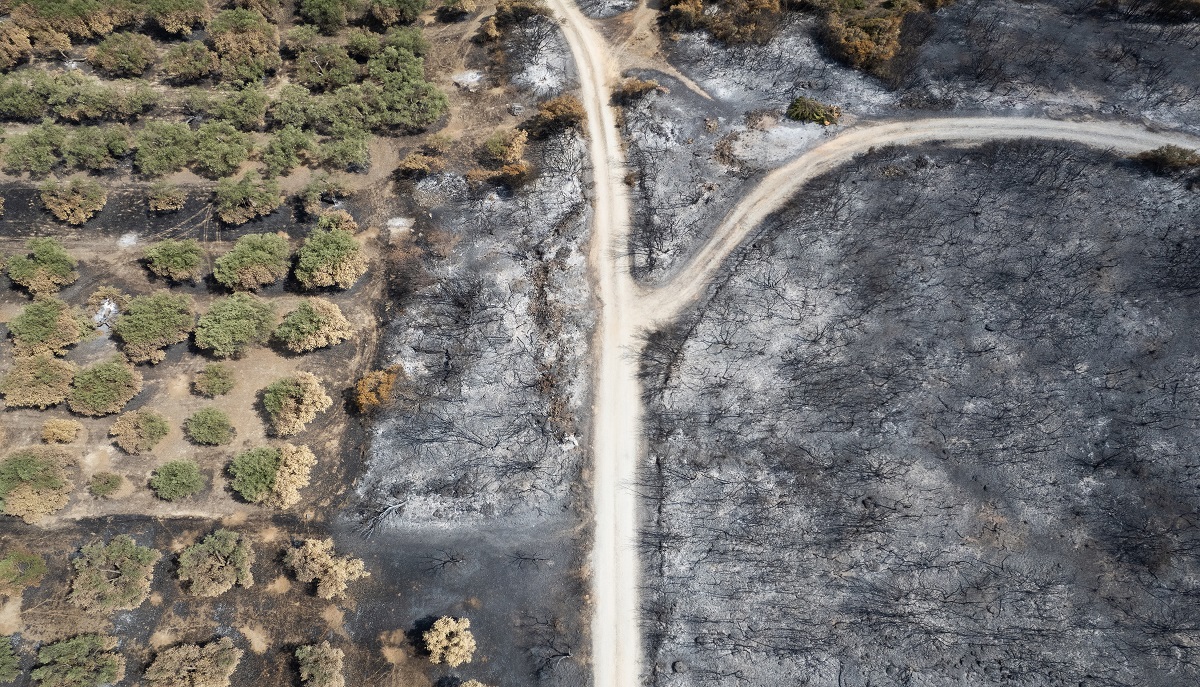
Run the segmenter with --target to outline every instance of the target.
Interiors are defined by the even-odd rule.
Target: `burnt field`
[[[643,362],[650,454],[644,478],[645,617],[650,676],[657,685],[801,684],[822,685],[1180,685],[1200,677],[1200,589],[1199,491],[1200,353],[1195,337],[1200,277],[1200,204],[1187,179],[1156,177],[1137,164],[1100,152],[1058,145],[1009,144],[970,149],[939,147],[879,150],[811,184],[738,253],[704,302],[670,330],[651,333]]]

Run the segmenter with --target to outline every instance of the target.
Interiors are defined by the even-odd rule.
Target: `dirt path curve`
[[[589,260],[600,310],[594,341],[592,426],[594,543],[591,560],[593,617],[592,652],[594,687],[635,687],[642,684],[642,667],[635,481],[642,454],[642,397],[637,375],[642,333],[673,318],[700,296],[726,257],[765,219],[809,180],[876,146],[945,141],[974,143],[1025,138],[1071,141],[1127,153],[1151,149],[1169,143],[1196,147],[1198,142],[1183,135],[1156,133],[1126,124],[1007,118],[949,118],[875,124],[847,130],[769,174],[732,211],[687,265],[663,286],[649,291],[636,284],[630,275],[627,246],[630,224],[630,204],[624,178],[627,168],[610,94],[621,78],[611,48],[571,0],[547,0],[559,20],[578,71],[589,136],[589,153],[594,176],[592,233]]]

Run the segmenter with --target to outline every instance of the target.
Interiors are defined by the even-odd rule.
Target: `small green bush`
[[[354,83],[360,78],[360,66],[348,53],[345,47],[334,44],[322,44],[303,49],[298,55],[296,61],[296,81],[314,91],[328,91]]]
[[[114,423],[109,431],[109,435],[115,438],[115,443],[129,455],[139,455],[150,450],[169,434],[170,426],[166,418],[153,410],[141,409],[122,414]]]
[[[144,254],[144,259],[149,270],[157,276],[174,282],[195,281],[201,277],[205,255],[199,243],[194,239],[177,240],[173,239],[165,239],[154,244],[147,248]]]
[[[296,649],[295,654],[299,667],[302,684],[306,687],[344,687],[343,667],[344,653],[341,649],[335,648],[327,641],[323,641],[319,644],[302,646]]]
[[[90,48],[87,53],[87,61],[96,69],[109,75],[119,77],[140,76],[156,59],[156,52],[153,41],[144,34],[128,32],[111,34],[94,47]]]
[[[298,433],[321,412],[331,407],[332,401],[325,393],[323,387],[315,376],[307,372],[300,372],[293,376],[277,380],[263,390],[263,406],[270,420],[272,431],[278,436],[288,436]]]
[[[164,464],[156,470],[150,481],[151,488],[159,498],[168,501],[177,501],[197,494],[204,488],[206,483],[196,463],[190,460],[176,460]]]
[[[100,541],[83,546],[78,557],[72,560],[72,566],[76,572],[72,581],[69,599],[71,603],[87,611],[96,611],[108,613],[118,610],[131,610],[139,605],[148,597],[154,568],[161,555],[152,548],[141,546],[129,535],[116,535],[106,544]]]
[[[67,400],[68,404],[72,411],[82,415],[93,416],[101,416],[118,412],[142,389],[142,376],[131,366],[123,360],[117,359],[91,365],[76,373]]]
[[[249,540],[230,530],[219,529],[198,543],[188,547],[179,555],[178,578],[189,585],[188,592],[203,597],[214,597],[226,592],[234,586],[251,587],[254,583],[251,567],[255,559],[255,554]]]
[[[278,51],[278,36],[274,26],[257,11],[249,9],[230,9],[217,14],[207,26],[211,43],[220,60],[220,71],[222,79],[239,87],[260,81],[267,73],[272,72],[280,66],[282,61]]]
[[[208,351],[219,357],[232,357],[240,355],[250,345],[264,343],[269,337],[275,321],[274,310],[270,303],[244,293],[238,293],[214,302],[207,313],[201,316],[196,328],[195,341],[197,346]]]
[[[167,79],[177,84],[194,82],[212,75],[218,68],[220,62],[218,56],[212,52],[201,41],[188,41],[171,47],[163,57],[161,68],[164,75]]]
[[[60,242],[52,238],[31,238],[25,243],[29,254],[14,256],[9,260],[8,271],[10,280],[19,286],[23,287],[36,297],[55,292],[61,287],[71,284],[79,277],[75,269],[77,263],[65,250]]]
[[[325,34],[332,35],[347,24],[347,0],[300,0],[298,6],[298,14],[308,22],[315,25]]]
[[[236,385],[232,371],[224,365],[219,363],[210,363],[198,374],[193,382],[193,388],[196,394],[211,398],[227,394]]]
[[[362,60],[368,59],[382,49],[382,37],[374,32],[360,28],[356,28],[347,33],[346,40],[346,50],[348,54]]]
[[[269,447],[259,447],[238,454],[227,468],[232,479],[231,488],[247,501],[253,503],[261,502],[269,495],[274,487],[282,456],[280,449]]]
[[[311,298],[304,301],[294,310],[286,315],[274,333],[274,337],[289,350],[296,353],[302,353],[337,344],[349,338],[351,331],[350,324],[337,305],[324,299]]]
[[[46,354],[61,355],[91,332],[92,328],[89,319],[58,299],[47,298],[29,304],[8,323],[9,332],[14,340],[14,355],[20,357]]]
[[[73,178],[66,184],[61,184],[55,179],[48,180],[39,187],[39,195],[45,207],[55,218],[72,225],[81,225],[89,220],[105,206],[108,198],[107,192],[95,179]]]
[[[216,212],[221,221],[227,224],[237,226],[261,216],[266,216],[282,205],[283,199],[278,184],[272,179],[262,180],[258,173],[251,170],[242,175],[240,179],[227,178],[219,181],[214,194]]]
[[[56,359],[47,354],[37,356],[16,359],[10,371],[0,379],[0,393],[4,394],[4,406],[9,407],[34,407],[43,409],[65,401],[70,391],[71,383],[76,372],[76,367],[72,362]]]
[[[213,406],[199,410],[185,421],[185,431],[190,440],[198,444],[207,445],[221,445],[229,443],[234,437],[234,429],[227,414]]]
[[[366,271],[367,263],[359,244],[350,231],[335,228],[327,229],[326,214],[318,222],[318,226],[305,240],[297,255],[295,274],[296,278],[304,288],[335,287],[349,289]]]
[[[411,23],[417,19],[426,6],[426,0],[370,0],[370,15],[385,26]]]
[[[287,275],[289,268],[288,262],[289,250],[287,239],[276,234],[248,234],[238,239],[230,251],[215,261],[214,276],[217,281],[228,288],[238,290],[252,290],[278,281]]]
[[[38,652],[38,666],[31,671],[30,676],[39,683],[40,687],[97,687],[121,682],[125,673],[125,658],[114,650],[118,643],[116,638],[93,634],[86,634],[45,645]]]
[[[119,159],[129,153],[131,140],[128,129],[120,124],[106,126],[82,126],[75,129],[63,146],[62,151],[67,164],[81,170],[96,171],[107,171],[116,167]]]
[[[9,594],[15,594],[26,588],[39,584],[46,573],[48,569],[44,559],[39,555],[19,550],[11,550],[0,559],[0,593]],[[4,681],[4,677],[0,675],[0,682]]]
[[[113,327],[113,333],[122,344],[122,349],[131,362],[142,362],[157,363],[165,359],[165,348],[185,340],[194,329],[196,316],[192,297],[187,294],[175,294],[165,289],[152,294],[133,298],[129,303],[124,313],[118,317]]]
[[[365,169],[369,166],[370,158],[369,144],[371,136],[369,132],[357,129],[350,129],[328,139],[320,144],[317,155],[322,166],[328,169],[341,171],[353,168]]]
[[[185,124],[153,120],[148,122],[136,137],[135,164],[140,172],[148,176],[159,176],[179,171],[185,167],[192,159],[195,137],[190,128]]]
[[[789,118],[796,121],[820,124],[826,126],[837,124],[841,117],[842,113],[839,107],[822,103],[814,99],[806,97],[796,97],[789,106],[786,113]]]
[[[94,497],[101,498],[108,498],[118,492],[124,483],[124,479],[119,474],[108,472],[100,472],[93,475],[88,484],[88,490]]]

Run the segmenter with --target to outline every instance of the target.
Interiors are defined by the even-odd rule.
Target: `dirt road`
[[[1172,143],[1197,147],[1199,142],[1177,134],[1155,133],[1131,125],[1096,122],[1077,123],[1042,119],[994,118],[945,118],[865,125],[842,133],[771,173],[734,208],[704,247],[666,284],[649,292],[637,285],[630,275],[627,247],[631,209],[624,180],[627,169],[610,95],[620,76],[611,48],[570,0],[547,0],[560,22],[579,73],[581,95],[586,111],[594,185],[592,239],[589,255],[600,310],[594,341],[592,453],[593,457],[594,545],[591,562],[593,614],[592,655],[595,687],[631,687],[642,684],[642,668],[635,480],[643,448],[641,390],[638,381],[639,334],[670,320],[699,298],[725,258],[767,217],[811,179],[843,164],[872,147],[942,141],[973,143],[1026,138],[1075,142],[1132,153]]]

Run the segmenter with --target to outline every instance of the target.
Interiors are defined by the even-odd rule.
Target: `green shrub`
[[[131,139],[127,128],[119,125],[85,126],[76,128],[63,146],[62,151],[67,164],[81,170],[98,171],[110,170],[116,167],[120,158],[129,154]]]
[[[298,9],[298,14],[308,22],[315,25],[325,34],[332,35],[347,24],[347,0],[299,0]]]
[[[290,124],[273,133],[267,144],[262,159],[266,169],[266,176],[271,177],[289,173],[294,168],[299,166],[314,153],[316,146],[315,138],[310,134],[295,126]]]
[[[20,657],[14,652],[12,637],[8,636],[0,635],[0,683],[6,683],[13,682],[21,675],[20,666]]]
[[[112,496],[118,492],[124,483],[124,479],[119,474],[108,472],[100,472],[93,475],[88,484],[88,490],[94,497],[101,498],[107,498]]]
[[[320,144],[317,155],[322,166],[328,169],[339,171],[354,168],[364,169],[368,167],[370,160],[369,142],[371,137],[368,132],[355,129],[351,129],[330,138]]]
[[[247,134],[240,132],[231,124],[221,121],[211,121],[202,125],[196,133],[193,166],[200,174],[213,178],[225,177],[238,169],[240,165],[247,160],[253,149],[252,140]]]
[[[290,29],[285,36],[283,44],[283,49],[293,55],[297,55],[301,51],[305,49],[310,48],[317,44],[320,33],[317,27],[308,24],[304,24]]]
[[[36,446],[15,451],[0,462],[0,508],[5,514],[21,518],[28,523],[34,523],[64,507],[67,503],[72,485],[68,480],[64,465],[70,458],[60,449],[43,446]]]
[[[72,581],[69,601],[83,610],[109,613],[118,610],[132,610],[141,604],[149,594],[154,566],[162,556],[152,548],[139,546],[135,540],[127,535],[116,535],[106,544],[99,541],[83,546],[78,557],[71,561],[76,574]],[[120,573],[113,575],[114,569]]]
[[[283,199],[277,183],[272,179],[263,180],[255,171],[249,171],[236,180],[229,178],[220,180],[215,191],[215,205],[217,214],[223,223],[236,226],[261,216],[266,216],[282,205]]]
[[[323,641],[319,644],[302,646],[296,649],[295,654],[299,667],[302,684],[306,687],[344,687],[345,683],[342,675],[344,654],[342,650],[334,647],[327,641]]]
[[[177,501],[197,494],[205,487],[206,482],[200,472],[197,464],[190,460],[176,460],[164,464],[156,470],[150,481],[150,487],[159,498],[168,501]]]
[[[321,412],[331,407],[332,401],[325,393],[323,387],[315,376],[307,372],[301,372],[292,376],[277,380],[264,389],[262,400],[263,406],[270,420],[272,431],[278,436],[288,436],[298,433]]]
[[[77,367],[71,362],[56,359],[47,353],[43,355],[16,359],[10,371],[0,379],[0,392],[5,395],[4,403],[5,407],[34,407],[42,409],[58,404],[66,400]]]
[[[203,396],[211,398],[227,394],[235,385],[233,373],[225,365],[218,363],[210,363],[198,374],[193,382],[194,391]]]
[[[211,16],[207,0],[148,0],[145,4],[146,13],[161,29],[168,33],[185,35],[191,33],[194,27],[202,24]]]
[[[195,281],[201,277],[205,255],[198,241],[191,239],[180,240],[172,239],[165,239],[154,244],[147,248],[144,254],[144,259],[149,270],[157,276],[174,282]]]
[[[49,353],[62,356],[66,350],[80,341],[92,331],[89,319],[58,299],[47,298],[29,304],[8,323],[9,332],[14,340],[14,355],[22,357]]]
[[[296,278],[305,288],[336,287],[344,289],[349,288],[366,272],[367,262],[362,253],[360,245],[351,232],[341,229],[323,229],[326,215],[319,220],[317,228],[306,238],[298,253],[295,274]]]
[[[129,303],[124,313],[118,317],[113,327],[113,333],[122,344],[122,350],[132,363],[142,362],[157,363],[165,359],[165,348],[188,338],[195,325],[195,312],[193,298],[187,294],[176,294],[166,290],[160,290],[150,295],[134,297]]]
[[[107,191],[92,179],[74,178],[64,185],[53,179],[47,181],[39,187],[39,195],[46,209],[58,219],[72,225],[80,225],[85,223],[104,207],[108,198]]]
[[[315,127],[319,119],[317,111],[320,99],[310,93],[307,88],[296,84],[289,84],[282,87],[269,108],[272,124],[277,127],[292,126],[306,130]]]
[[[365,60],[379,51],[382,47],[382,36],[366,29],[356,28],[347,33],[345,46],[347,53],[358,59]]]
[[[278,36],[274,26],[257,11],[246,9],[230,9],[217,14],[207,25],[210,40],[221,61],[220,70],[222,78],[238,86],[260,81],[267,73],[272,72],[282,64],[278,51]]]
[[[265,127],[265,117],[270,100],[261,87],[256,86],[247,88],[229,95],[220,102],[214,109],[213,114],[237,128],[243,131],[255,131]]]
[[[26,243],[27,254],[12,257],[8,264],[8,273],[11,281],[27,290],[36,297],[55,292],[63,286],[71,284],[79,277],[75,269],[77,263],[65,250],[58,240],[51,238],[31,238]]]
[[[249,540],[230,530],[218,529],[202,541],[183,550],[179,557],[178,575],[180,580],[189,584],[188,591],[193,594],[204,597],[218,596],[235,586],[250,587],[254,584],[251,568],[255,560],[255,555]]]
[[[231,357],[240,355],[250,345],[263,343],[269,338],[275,319],[273,307],[267,302],[245,293],[237,293],[214,302],[207,313],[201,316],[196,327],[195,342],[198,347],[210,351],[218,357]]]
[[[185,431],[190,440],[197,444],[208,445],[221,445],[229,443],[234,435],[234,429],[226,413],[214,407],[200,409],[185,421]]]
[[[334,44],[321,44],[302,50],[296,58],[295,67],[296,80],[310,89],[321,91],[330,90],[353,83],[359,78],[360,67],[349,55],[344,47]]]
[[[109,431],[109,435],[115,438],[115,443],[129,455],[138,455],[149,451],[169,434],[170,426],[166,418],[153,410],[140,409],[122,414],[114,423]]]
[[[26,588],[39,584],[48,570],[44,559],[39,555],[19,550],[10,550],[0,560],[0,592],[8,595],[15,594]],[[6,679],[0,673],[0,683]],[[0,646],[4,641],[0,640]]]
[[[38,666],[29,673],[33,679],[39,682],[40,687],[97,687],[121,682],[125,673],[125,658],[114,650],[118,643],[116,638],[93,634],[86,634],[45,645],[38,651]]]
[[[233,289],[253,289],[274,283],[285,277],[288,271],[289,246],[286,238],[275,234],[248,234],[238,239],[230,251],[216,260],[214,272],[215,279],[224,286]]]
[[[787,116],[796,121],[820,124],[824,126],[835,124],[839,121],[842,114],[840,108],[822,103],[814,99],[806,97],[798,97],[792,101],[787,110]]]
[[[173,212],[183,209],[186,203],[187,195],[183,189],[175,185],[164,182],[157,182],[150,187],[147,193],[147,203],[150,210],[157,213]]]
[[[286,315],[274,334],[275,339],[292,352],[302,353],[337,344],[349,338],[351,331],[350,324],[336,304],[324,299],[311,298],[304,301],[294,310]]]
[[[27,172],[36,176],[45,176],[61,161],[61,154],[67,138],[65,128],[45,121],[25,134],[14,135],[6,140],[4,164],[7,171],[17,174]]]
[[[370,0],[370,13],[377,21],[386,26],[402,23],[406,24],[415,21],[426,6],[426,0]]]
[[[191,161],[195,137],[189,127],[185,124],[152,120],[136,136],[135,164],[141,173],[150,176],[159,176],[179,171]]]
[[[139,76],[151,65],[155,62],[157,56],[153,41],[148,36],[138,33],[121,32],[110,35],[94,47],[90,48],[87,53],[87,61],[96,69],[109,75],[120,77]]]
[[[93,120],[111,120],[128,121],[153,108],[158,103],[159,95],[144,81],[132,81],[110,86],[104,84],[94,77],[86,75],[76,69],[55,75],[53,88],[47,95],[47,104],[57,117],[72,122],[81,122]]]
[[[224,637],[205,645],[183,644],[160,651],[146,670],[144,677],[149,687],[230,687],[230,677],[235,670],[243,654],[241,649],[235,648],[230,638]]]
[[[194,82],[212,75],[217,69],[220,62],[218,56],[210,50],[201,41],[189,41],[172,46],[164,55],[161,66],[162,72],[166,79],[178,84]]]
[[[275,483],[281,460],[281,450],[273,447],[259,447],[238,454],[227,468],[232,479],[231,488],[247,501],[253,503],[261,502],[270,494]]]
[[[97,363],[82,369],[76,373],[67,400],[72,411],[86,416],[100,416],[119,412],[142,388],[142,376],[131,366],[123,360],[116,359],[106,362]]]

